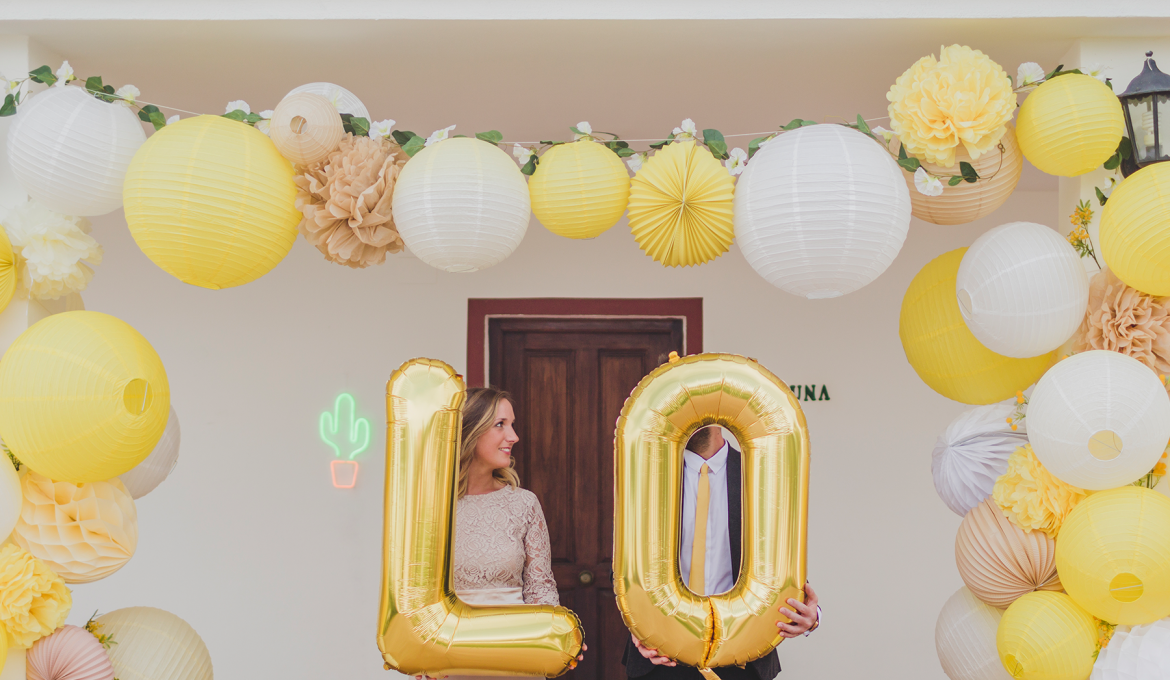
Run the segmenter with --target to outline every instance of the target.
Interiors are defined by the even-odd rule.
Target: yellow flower
[[[897,79],[887,94],[891,127],[912,156],[946,167],[955,165],[955,150],[961,143],[973,160],[996,148],[1016,107],[1016,97],[1009,78],[1001,67],[981,52],[965,46],[953,45],[941,48],[939,60],[932,55],[921,59]]]
[[[0,628],[7,629],[11,639],[19,647],[27,649],[37,640],[50,634],[64,624],[72,604],[71,595],[63,580],[40,560],[13,543],[0,548]]]
[[[1088,495],[1085,491],[1062,482],[1046,470],[1034,454],[1029,444],[1017,449],[1009,458],[1007,471],[999,477],[993,489],[992,496],[996,503],[1013,523],[1026,531],[1040,530],[1055,538],[1064,520],[1076,505]]]

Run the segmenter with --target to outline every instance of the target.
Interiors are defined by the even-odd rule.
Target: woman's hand
[[[797,600],[789,598],[787,602],[791,609],[784,607],[779,608],[779,612],[791,620],[791,623],[776,622],[781,631],[781,635],[786,638],[793,638],[803,634],[810,630],[816,625],[818,617],[817,607],[818,603],[818,598],[811,585],[806,582],[805,588],[806,600],[803,604]]]
[[[672,667],[677,666],[676,662],[665,656],[658,655],[657,650],[645,647],[632,633],[631,637],[637,649],[641,655],[655,665],[660,665]]]
[[[570,669],[575,669],[580,662],[583,661],[584,657],[583,653],[578,656],[576,660],[570,665]],[[582,643],[582,652],[587,651],[587,644]]]

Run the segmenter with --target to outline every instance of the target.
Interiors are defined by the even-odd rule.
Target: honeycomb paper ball
[[[1001,662],[1010,675],[1017,680],[1084,680],[1090,675],[1097,646],[1098,630],[1094,618],[1064,593],[1041,591],[1023,595],[1009,606],[999,623],[996,642]]]
[[[28,650],[26,658],[27,680],[114,680],[113,668],[106,650],[93,634],[77,626],[65,625],[52,634],[39,640]]]
[[[165,430],[170,396],[165,368],[148,341],[130,325],[110,315],[89,311],[73,311],[51,315],[25,330],[5,353],[0,366],[0,431],[9,447],[26,466],[54,480],[78,482],[105,481],[129,470],[149,455]]]
[[[1145,293],[1156,296],[1170,296],[1170,163],[1162,162],[1142,168],[1121,182],[1111,195],[1102,212],[1100,227],[1101,253],[1108,266],[1123,282]]]
[[[996,632],[1003,612],[980,601],[966,587],[962,587],[947,600],[936,621],[935,636],[936,652],[945,673],[950,680],[1010,680],[998,657],[996,646]]]
[[[113,636],[118,642],[109,652],[115,675],[120,680],[213,680],[212,660],[204,642],[193,628],[179,617],[163,610],[149,607],[131,607],[117,610],[101,616],[96,620],[103,625],[102,632]]]
[[[576,239],[594,238],[607,230],[619,221],[627,206],[630,192],[630,179],[625,166],[616,154],[597,142],[583,140],[554,146],[543,155],[529,182],[529,189],[533,213],[544,226],[555,234]]]
[[[1105,84],[1088,75],[1071,74],[1057,77],[1043,83],[1028,95],[1021,105],[1017,117],[1016,132],[1021,149],[1028,160],[1040,170],[1049,174],[1069,177],[1082,175],[1099,167],[1114,154],[1125,131],[1124,115],[1116,94]]]
[[[1025,532],[1008,519],[992,499],[988,498],[969,512],[960,527],[955,544],[956,563],[961,577],[971,592],[988,605],[1005,608],[1022,595],[1037,590],[1061,590],[1055,562],[1055,541],[1045,533],[1038,531]]]

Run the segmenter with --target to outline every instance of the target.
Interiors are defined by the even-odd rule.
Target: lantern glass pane
[[[1159,147],[1156,152],[1157,160],[1162,161],[1170,160],[1170,94],[1156,94],[1156,124],[1158,127],[1158,135]]]
[[[1153,105],[1153,94],[1129,99],[1127,103],[1129,116],[1134,138],[1131,140],[1135,157],[1137,163],[1142,164],[1154,161],[1156,152],[1155,143]]]

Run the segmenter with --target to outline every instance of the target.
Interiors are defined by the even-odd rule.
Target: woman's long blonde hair
[[[492,388],[472,388],[467,390],[466,398],[462,411],[462,431],[457,484],[457,499],[462,498],[468,493],[468,472],[480,437],[490,429],[495,422],[497,409],[501,401],[506,400],[515,408],[515,400],[507,392]],[[519,486],[519,478],[514,468],[514,458],[506,468],[500,468],[493,471],[493,478],[514,487]]]

